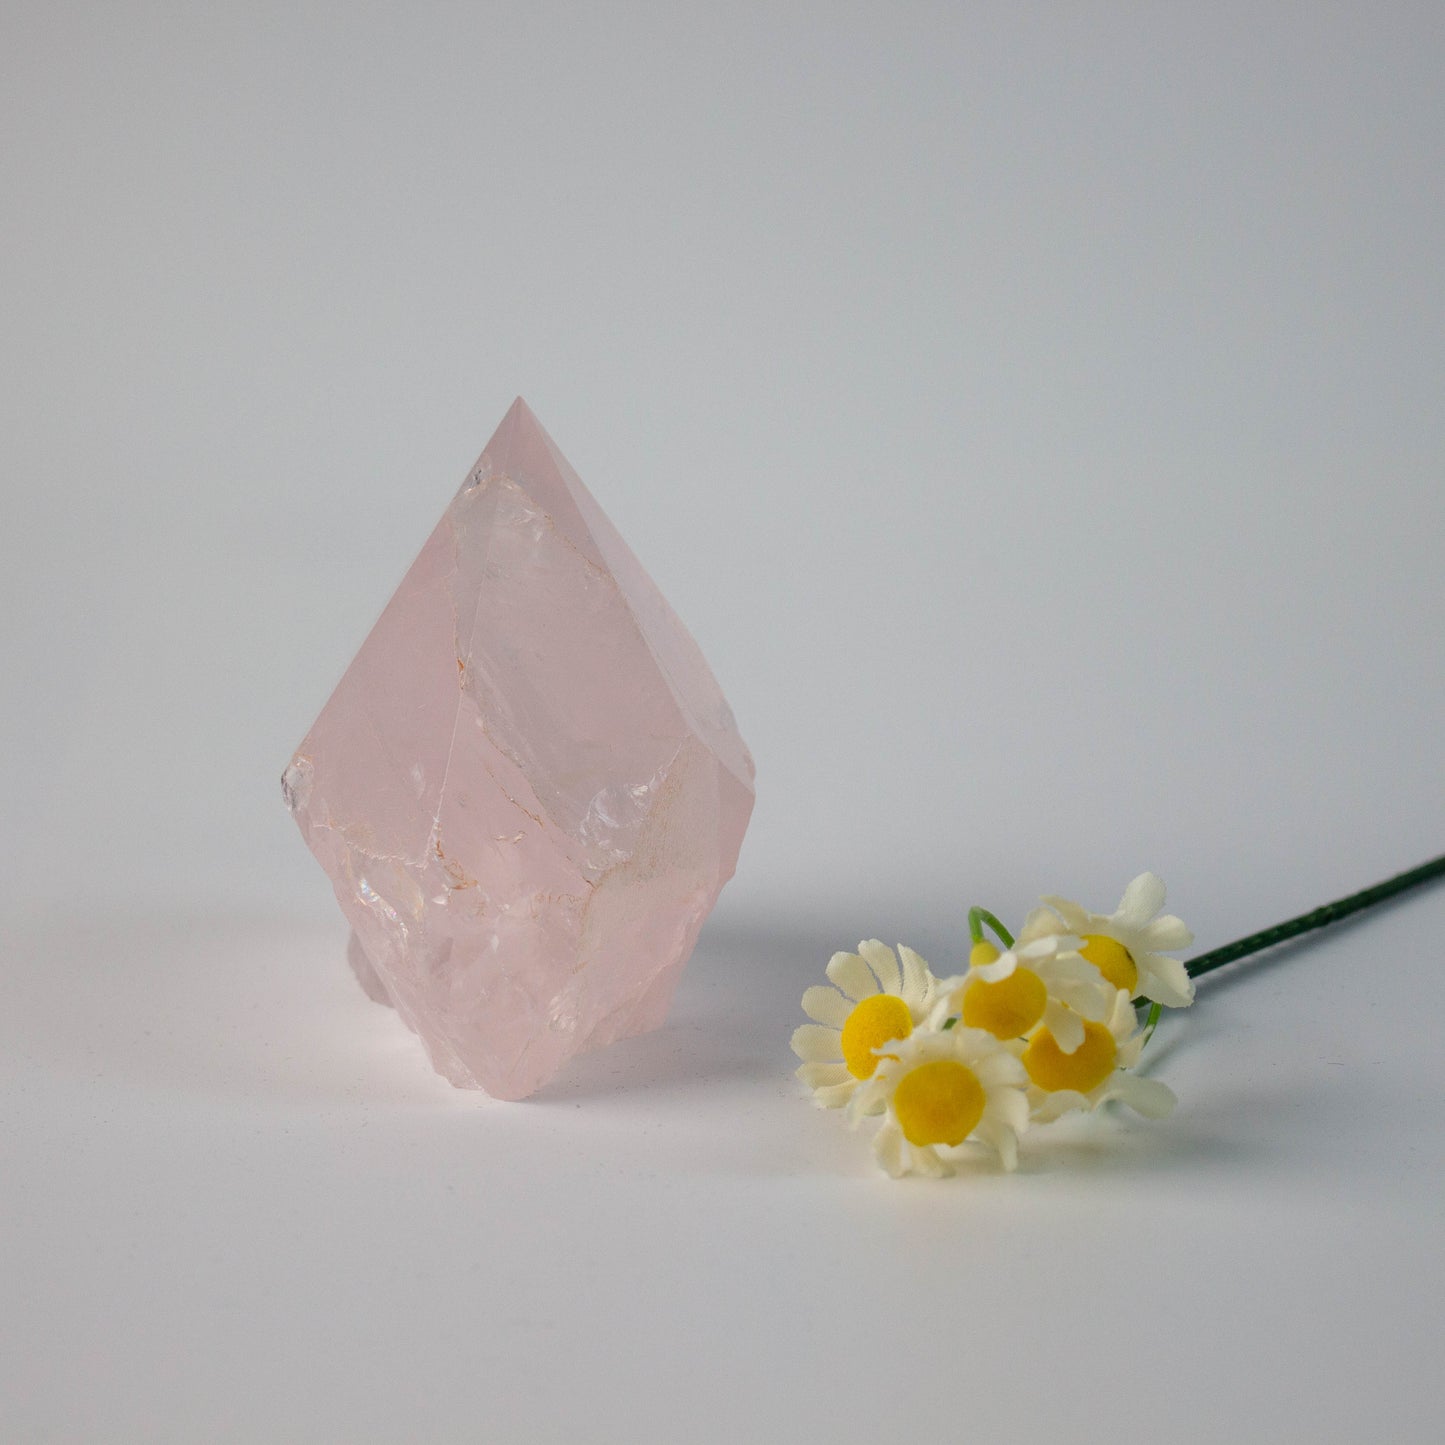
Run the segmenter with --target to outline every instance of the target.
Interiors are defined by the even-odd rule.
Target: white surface
[[[1429,1440],[1438,1421],[1443,1072],[1431,997],[1439,961],[1418,943],[1445,927],[1445,898],[1435,894],[1209,990],[1192,1015],[1163,1025],[1156,1068],[1184,1098],[1167,1125],[1098,1120],[1029,1137],[1020,1173],[894,1184],[873,1172],[865,1139],[795,1099],[785,1035],[825,938],[800,931],[714,927],[665,1030],[591,1058],[528,1105],[506,1105],[454,1091],[426,1072],[418,1046],[344,974],[339,931],[199,918],[5,939],[16,956],[41,964],[0,1022],[6,1116],[6,1346],[0,1354],[0,1436],[8,1440],[623,1441],[952,1438],[1105,1442],[1142,1431],[1175,1442]]]
[[[1159,1072],[1185,1100],[1166,1126],[1111,1124],[1005,1178],[898,1188],[871,1177],[864,1142],[794,1100],[786,1042],[799,994],[833,948],[874,933],[955,958],[970,901],[1014,917],[1041,890],[1109,905],[1133,872],[1155,867],[1206,948],[1440,852],[1445,411],[1444,31],[1430,7],[332,6],[11,4],[0,7],[0,717],[0,1041],[0,1439],[58,1441],[889,1438],[918,1424],[1001,1439],[1425,1439],[1439,1410],[1441,1057],[1432,1025],[1443,897],[1427,894],[1224,986],[1160,1037]],[[523,392],[704,645],[759,762],[759,805],[747,847],[667,1031],[593,1060],[520,1109],[450,1093],[346,976],[327,888],[278,803],[279,770],[514,393]]]

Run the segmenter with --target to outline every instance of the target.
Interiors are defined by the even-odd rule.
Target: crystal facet
[[[660,1025],[700,927],[733,870],[753,803],[753,765],[724,697],[690,635],[525,404],[517,399],[419,555],[284,773],[283,795],[353,927],[350,962],[367,994],[396,1006],[445,1078],[505,1098],[523,1098],[545,1083],[572,1054]]]

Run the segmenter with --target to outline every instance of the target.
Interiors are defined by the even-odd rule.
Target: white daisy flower
[[[968,973],[939,983],[939,1000],[930,1023],[940,1029],[949,1016],[958,1016],[966,1027],[981,1028],[1003,1041],[1023,1037],[1041,1023],[1048,1027],[1066,1051],[1077,1049],[1084,1039],[1083,1019],[1102,1020],[1108,1016],[1115,990],[1105,983],[1098,968],[1080,955],[1081,939],[1058,931],[1058,917],[1050,910],[1042,907],[1031,912],[1013,945],[1003,953],[986,940],[973,946]]]
[[[1168,1007],[1184,1007],[1194,1002],[1194,983],[1180,960],[1164,956],[1164,952],[1188,948],[1194,935],[1180,919],[1171,915],[1157,916],[1165,901],[1165,885],[1155,874],[1145,872],[1130,882],[1116,911],[1107,916],[1089,912],[1076,903],[1057,897],[1044,897],[1043,902],[1057,914],[1067,931],[1081,938],[1080,954],[1098,968],[1110,985]]]
[[[1125,1072],[1136,1064],[1146,1039],[1127,989],[1118,989],[1107,1021],[1084,1023],[1085,1039],[1073,1052],[1066,1052],[1046,1027],[1034,1033],[1020,1058],[1029,1078],[1028,1098],[1032,1120],[1049,1122],[1074,1109],[1095,1109],[1110,1099],[1117,1099],[1148,1118],[1163,1118],[1173,1110],[1177,1098],[1163,1083]]]
[[[984,1030],[958,1026],[946,1032],[919,1031],[891,1045],[891,1052],[880,1057],[875,1074],[856,1092],[849,1109],[855,1118],[884,1109],[887,1114],[874,1139],[874,1153],[883,1169],[894,1178],[911,1172],[938,1178],[953,1173],[952,1161],[939,1152],[975,1139],[995,1152],[1006,1171],[1017,1166],[1017,1134],[1028,1126],[1029,1111],[1025,1092],[1026,1074],[1016,1054]]]
[[[804,1012],[816,1022],[799,1027],[792,1036],[792,1049],[805,1062],[795,1073],[812,1090],[815,1104],[832,1109],[846,1104],[864,1080],[871,1079],[878,1065],[877,1047],[909,1036],[927,1017],[934,1003],[937,981],[924,960],[911,949],[899,944],[898,954],[876,939],[860,942],[857,953],[837,952],[825,968],[834,987],[819,985],[808,988],[801,999]]]

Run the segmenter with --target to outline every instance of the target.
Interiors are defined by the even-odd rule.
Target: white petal
[[[887,993],[899,994],[902,984],[900,971],[894,952],[880,941],[875,939],[860,943],[858,951],[872,969],[883,991]]]
[[[923,1027],[930,1032],[942,1032],[947,1021],[951,1018],[958,1016],[959,1011],[950,998],[943,998],[933,1006],[923,1022]]]
[[[998,982],[1011,976],[1018,966],[1018,957],[1012,950],[1004,953],[992,963],[971,966],[968,977],[977,978],[989,983]]]
[[[988,1121],[982,1121],[976,1131],[976,1136],[994,1150],[998,1157],[1001,1167],[1008,1172],[1013,1172],[1017,1167],[1017,1140],[1013,1131],[1006,1126]]]
[[[856,1093],[855,1083],[851,1080],[846,1083],[814,1089],[813,1102],[819,1107],[832,1109],[842,1107],[849,1103]]]
[[[990,1052],[988,1056],[971,1062],[973,1071],[987,1092],[1023,1086],[1027,1081],[1027,1072],[1018,1057],[1001,1048]]]
[[[1005,1126],[1016,1132],[1022,1132],[1027,1126],[1029,1118],[1029,1108],[1027,1098],[1020,1088],[1004,1088],[996,1091],[990,1098],[982,1116],[986,1120]]]
[[[935,980],[931,987],[931,997],[936,1000],[928,1016],[927,1023],[929,1028],[936,1031],[940,1030],[949,1017],[957,1016],[961,1010],[961,991],[964,985],[965,979],[959,975],[945,980]]]
[[[1046,907],[1037,907],[1030,911],[1016,937],[1015,946],[1020,948],[1041,938],[1061,935],[1063,931],[1059,917],[1053,909]]]
[[[791,1044],[793,1051],[802,1059],[812,1062],[829,1062],[841,1060],[841,1037],[837,1030],[814,1024],[807,1024],[797,1028],[792,1035]]]
[[[929,1002],[931,974],[928,964],[913,949],[900,944],[898,950],[902,971],[902,996],[913,1008],[922,1010]]]
[[[1051,995],[1067,1003],[1085,1018],[1098,1021],[1107,1018],[1114,999],[1115,990],[1108,983],[1095,965],[1077,955],[1060,955],[1041,967],[1041,975]]]
[[[1141,928],[1151,920],[1164,905],[1166,894],[1165,885],[1159,877],[1150,871],[1139,875],[1128,884],[1114,917],[1119,922]]]
[[[1035,960],[1049,957],[1060,952],[1059,941],[1064,935],[1055,934],[1037,938],[1026,944],[1016,944],[1013,951],[1020,959]]]
[[[1116,1041],[1118,1066],[1122,1068],[1134,1067],[1148,1038],[1144,1026],[1147,1012],[1142,1015],[1131,1000],[1127,1000],[1125,991],[1119,990],[1121,1005],[1114,1010],[1108,1022],[1108,1026]]]
[[[851,1002],[835,989],[824,985],[815,985],[807,989],[802,997],[802,1007],[804,1012],[817,1023],[841,1029],[846,1022],[852,1010]]]
[[[1072,1089],[1050,1092],[1039,1091],[1031,1096],[1033,1120],[1040,1123],[1052,1122],[1070,1111],[1090,1108],[1090,1100],[1084,1095]]]
[[[1007,1045],[983,1029],[966,1026],[961,1023],[940,1039],[939,1044],[947,1054],[961,1055],[966,1063],[972,1065],[1006,1053]]]
[[[1121,1073],[1112,1081],[1108,1090],[1109,1096],[1118,1099],[1140,1114],[1150,1118],[1165,1118],[1172,1112],[1178,1100],[1169,1088],[1160,1081]]]
[[[1118,1045],[1116,1059],[1118,1068],[1133,1068],[1137,1063],[1145,1041],[1145,1037],[1142,1030]]]
[[[1165,915],[1153,920],[1140,930],[1139,941],[1147,951],[1167,953],[1189,948],[1193,942],[1193,933],[1177,916]]]
[[[1084,1042],[1085,1032],[1082,1020],[1073,1010],[1054,999],[1049,999],[1045,1007],[1044,1021],[1064,1054],[1073,1054]]]
[[[1093,931],[1091,926],[1098,916],[1090,913],[1078,904],[1057,896],[1045,896],[1041,902],[1058,914],[1070,933],[1083,934]]]
[[[1109,1015],[1114,991],[1095,969],[1095,977],[1087,981],[1056,984],[1050,981],[1050,992],[1082,1017],[1094,1021],[1104,1021]]]
[[[1145,954],[1135,961],[1139,968],[1139,991],[1144,997],[1168,1007],[1186,1007],[1193,1003],[1195,995],[1195,985],[1181,961],[1155,954]]]
[[[880,1127],[873,1141],[873,1151],[880,1166],[893,1178],[900,1178],[904,1172],[903,1161],[903,1137],[900,1128],[890,1120]]]
[[[889,1091],[887,1084],[875,1075],[872,1079],[858,1082],[848,1102],[848,1118],[850,1127],[856,1128],[864,1117],[871,1117],[883,1112],[886,1107]]]
[[[905,1145],[910,1170],[924,1177],[937,1179],[950,1176],[954,1172],[952,1166],[943,1159],[932,1146],[921,1146]]]
[[[1110,989],[1109,994],[1109,1006],[1104,1016],[1111,1031],[1117,1040],[1129,1037],[1139,1027],[1139,1017],[1137,1008],[1127,989]]]
[[[834,954],[826,968],[827,977],[852,1000],[860,1000],[878,992],[877,985],[867,965],[859,955],[840,952]]]
[[[816,1088],[848,1083],[853,1077],[845,1064],[826,1062],[809,1062],[801,1065],[795,1072],[798,1078],[811,1088]]]
[[[1040,968],[1041,974],[1051,982],[1055,980],[1083,983],[1092,987],[1097,985],[1102,976],[1096,965],[1075,952],[1059,953]]]

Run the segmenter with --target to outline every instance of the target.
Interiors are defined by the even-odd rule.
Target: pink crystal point
[[[421,1038],[435,1067],[453,1083],[515,1100],[534,1092],[573,1054],[660,1025],[703,921],[732,873],[753,804],[753,765],[725,699],[690,635],[522,400],[516,400],[286,769],[282,789],[305,840],[328,874],[353,931],[350,961],[367,993],[392,1004]]]

